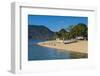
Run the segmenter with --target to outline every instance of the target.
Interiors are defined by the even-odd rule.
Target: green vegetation
[[[43,25],[37,25],[39,26],[35,25],[29,25],[28,30],[29,33],[28,34],[29,39],[35,39],[40,40],[38,39],[45,40],[54,40],[58,38],[62,40],[66,40],[75,39],[77,37],[84,37],[84,39],[87,39],[88,34],[88,30],[87,25],[83,24],[84,23],[80,23],[76,25],[72,25],[67,28],[64,28],[57,32],[54,32],[49,29]]]
[[[62,29],[58,32],[56,32],[55,36],[56,34],[56,38],[60,38],[62,40],[72,39],[78,37],[79,36],[83,37],[87,39],[88,33],[88,29],[86,25],[82,23],[78,23],[80,24],[74,25],[71,26],[66,29]]]

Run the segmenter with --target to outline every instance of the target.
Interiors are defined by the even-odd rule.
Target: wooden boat
[[[65,44],[74,43],[72,42],[77,42],[77,40],[76,39],[72,39],[70,40],[64,40],[63,43]]]

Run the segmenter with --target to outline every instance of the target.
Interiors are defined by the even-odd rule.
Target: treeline
[[[56,32],[55,33],[55,38],[58,38],[62,40],[75,39],[77,37],[83,37],[85,39],[89,38],[88,37],[88,28],[86,24],[80,23],[79,24],[70,26],[66,29],[61,29],[60,31]]]

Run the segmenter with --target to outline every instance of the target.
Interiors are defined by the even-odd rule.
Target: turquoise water
[[[37,43],[40,42],[44,42],[40,40],[29,40],[28,43],[28,59],[29,61],[36,60],[49,60],[62,59],[69,59],[70,57],[70,53],[64,50],[60,50],[60,48],[58,51],[58,49],[43,47],[44,46],[32,45]]]

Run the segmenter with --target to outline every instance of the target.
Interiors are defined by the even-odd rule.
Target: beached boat
[[[63,43],[65,44],[74,43],[72,42],[77,42],[77,40],[76,39],[72,39],[70,40],[64,40]]]

